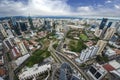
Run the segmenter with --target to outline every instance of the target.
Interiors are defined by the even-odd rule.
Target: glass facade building
[[[104,29],[104,28],[106,24],[108,19],[107,18],[103,18],[101,23],[99,27],[99,29]]]

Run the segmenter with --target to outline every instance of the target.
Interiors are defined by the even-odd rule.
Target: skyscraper
[[[99,27],[99,29],[104,29],[104,28],[106,24],[108,19],[107,18],[103,18],[101,23]]]
[[[80,60],[83,62],[87,61],[88,59],[96,55],[97,52],[99,48],[98,46],[92,46],[82,51],[80,55]]]
[[[94,35],[97,37],[100,37],[102,33],[102,30],[97,28],[95,31]]]
[[[111,27],[111,26],[113,22],[109,22],[107,26],[107,28]]]
[[[34,29],[34,27],[33,22],[31,17],[29,15],[28,19],[29,25],[30,23],[30,28],[33,29]]]
[[[108,28],[105,34],[104,38],[105,40],[109,40],[114,34],[116,32],[116,28],[114,27],[110,28]]]
[[[117,31],[120,26],[120,20],[118,23],[117,21],[115,25],[116,29]]]
[[[117,30],[118,35],[120,35],[120,25]]]
[[[24,55],[28,53],[28,52],[24,44],[19,38],[16,38],[14,39],[17,45],[20,50],[21,54]]]
[[[14,46],[14,45],[11,38],[6,38],[3,42],[3,43],[8,50],[12,49]]]
[[[7,37],[7,33],[6,33],[5,29],[4,29],[2,24],[0,24],[0,31],[4,37]]]
[[[107,43],[107,41],[99,40],[97,43],[97,45],[99,48],[97,52],[97,55],[101,55],[101,53],[105,47]]]
[[[19,24],[22,32],[23,31],[27,31],[27,24],[26,26],[25,22],[19,22]]]
[[[7,24],[3,24],[3,26],[5,30],[9,29],[8,25]]]
[[[15,22],[17,21],[13,18],[10,19],[10,24],[12,28],[15,32],[17,35],[21,35],[21,34],[18,22]]]
[[[45,19],[44,24],[44,28],[49,31],[51,30],[50,21],[46,21]]]
[[[105,36],[105,34],[108,28],[111,28],[109,27],[114,26],[114,23],[112,22],[110,22],[107,24],[108,25],[103,28],[105,29],[102,29],[102,33],[101,33],[100,37],[102,40]]]
[[[119,36],[120,34],[120,22],[116,22],[116,25],[115,25],[117,33],[118,33]]]

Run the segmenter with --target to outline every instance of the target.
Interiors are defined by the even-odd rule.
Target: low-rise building
[[[15,59],[21,56],[21,54],[18,48],[16,47],[14,47],[11,51],[11,55],[13,59]]]
[[[117,54],[116,53],[114,50],[113,50],[109,48],[108,48],[105,53],[106,56],[111,57]]]
[[[22,72],[18,75],[19,79],[20,80],[25,80],[32,79],[39,76],[41,74],[47,71],[47,70],[51,70],[51,64],[47,64],[40,66],[39,67],[37,63],[36,65],[35,65],[31,68],[27,68]]]
[[[88,76],[91,78],[93,79],[91,80],[102,80],[107,73],[107,70],[106,70],[102,67],[103,66],[97,63],[95,64],[93,64],[87,72]]]
[[[4,68],[0,68],[0,76],[3,77],[6,75],[6,70]],[[1,80],[1,79],[0,78],[0,80]]]
[[[14,61],[16,66],[20,66],[24,61],[30,57],[30,54],[26,54],[26,55],[20,57],[16,60]]]
[[[2,56],[0,56],[0,65],[3,65],[4,63],[4,57]]]
[[[111,61],[103,65],[104,68],[113,75],[117,78],[119,77],[120,79],[120,63],[118,61],[114,60]]]

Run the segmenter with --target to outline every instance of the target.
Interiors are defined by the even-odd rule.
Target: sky
[[[105,16],[116,17],[120,17],[120,0],[0,0],[0,17],[11,16],[30,16],[28,15],[33,16],[100,16],[107,17]]]

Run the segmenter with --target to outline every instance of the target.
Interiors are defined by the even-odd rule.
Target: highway
[[[61,57],[57,57],[59,56],[55,53],[56,52],[52,50],[52,45],[53,45],[51,40],[49,47],[48,46],[48,51],[52,52],[51,53],[51,54],[57,63],[63,63],[63,61],[59,58]],[[55,42],[54,41],[54,43],[55,43]]]
[[[62,53],[54,49],[52,46],[54,43],[50,42],[53,43],[49,45],[51,46],[49,47],[51,50],[52,51],[55,53],[58,53],[54,55],[57,55],[58,57],[58,55],[62,57],[74,67],[75,67],[75,68],[83,77],[84,78],[86,79],[84,80],[89,80],[89,79],[83,71],[82,69],[81,69],[72,61]],[[60,58],[60,57],[59,56],[59,58]]]

